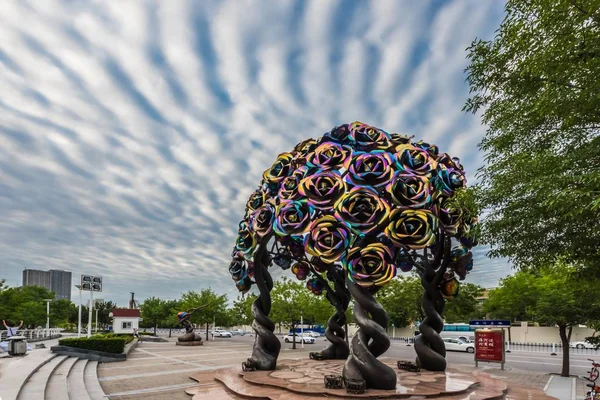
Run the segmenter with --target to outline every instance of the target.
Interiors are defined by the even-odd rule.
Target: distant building
[[[58,270],[52,270],[46,271],[30,269],[25,269],[23,272],[23,286],[40,286],[52,291],[55,293],[55,299],[64,299],[71,300],[72,273],[68,271]]]
[[[141,314],[139,309],[128,309],[116,308],[112,310],[113,326],[113,333],[133,333],[133,329],[139,329],[139,323]]]

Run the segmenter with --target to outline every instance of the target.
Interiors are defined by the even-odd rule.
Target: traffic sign
[[[81,290],[88,291],[102,292],[102,277],[89,275],[81,275]]]
[[[508,327],[512,326],[510,320],[473,320],[469,323],[470,327],[480,328],[497,327]]]

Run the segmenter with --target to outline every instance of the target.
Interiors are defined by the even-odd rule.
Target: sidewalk
[[[544,390],[547,395],[555,397],[560,400],[583,400],[587,391],[584,378],[570,377],[567,378],[545,372],[539,372],[514,368],[505,368],[505,370],[492,366],[482,366],[477,368],[491,374],[493,378],[503,379],[510,383],[521,386],[529,387],[533,387]],[[452,365],[463,370],[469,370],[476,369],[472,365]]]
[[[2,357],[0,357],[0,398],[5,399],[15,399],[18,392],[22,384],[36,367],[52,356],[50,349],[53,346],[58,344],[58,339],[53,339],[37,342],[36,344],[44,343],[47,348],[35,349],[35,345],[32,346],[33,350],[27,352],[26,356],[10,356],[6,353],[2,353]]]

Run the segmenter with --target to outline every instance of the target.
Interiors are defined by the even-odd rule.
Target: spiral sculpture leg
[[[271,307],[271,301],[270,292],[273,286],[273,282],[270,274],[267,269],[258,263],[256,263],[254,277],[260,293],[259,297],[252,304],[252,312],[254,319],[252,326],[256,334],[252,355],[243,365],[243,369],[268,370],[272,370],[276,369],[277,359],[280,351],[281,343],[274,333],[275,325],[268,317]]]
[[[417,354],[416,364],[422,368],[431,371],[445,371],[447,363],[445,358],[446,354],[445,344],[439,333],[442,331],[444,323],[441,315],[444,307],[444,301],[438,291],[429,290],[429,285],[424,284],[425,290],[423,297],[423,307],[426,317],[421,324],[419,328],[421,334],[416,338],[414,347]]]
[[[352,340],[350,353],[343,370],[343,376],[345,380],[360,381],[365,381],[367,388],[391,390],[395,388],[397,380],[395,371],[378,360],[377,357],[384,353],[390,346],[390,341],[385,329],[388,321],[387,314],[381,305],[374,299],[373,294],[366,289],[357,285],[346,277],[346,284],[351,295],[355,299],[354,316],[359,328]]]
[[[325,349],[315,355],[311,354],[311,358],[326,359],[346,359],[350,353],[349,347],[345,340],[345,331],[343,327],[346,322],[346,316],[345,309],[336,309],[335,314],[329,318],[327,327],[325,333],[326,338],[331,343]]]

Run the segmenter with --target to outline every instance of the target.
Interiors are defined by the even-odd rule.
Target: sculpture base
[[[207,388],[201,387],[186,388],[187,393],[193,396],[193,400],[205,399],[209,394],[211,399],[236,399],[249,398],[277,400],[298,399],[342,398],[383,399],[433,398],[451,400],[522,399],[532,398],[549,400],[554,398],[546,395],[540,389],[517,387],[478,370],[464,371],[457,369],[450,369],[444,372],[433,372],[427,371],[411,372],[397,369],[397,361],[381,357],[381,361],[395,369],[397,376],[397,387],[393,390],[382,390],[368,389],[363,393],[348,393],[346,388],[336,389],[325,387],[325,375],[341,375],[345,360],[279,360],[276,371],[254,371],[244,372],[238,367],[215,372],[214,379],[221,383],[220,387]],[[205,371],[190,376],[193,380],[206,382]]]
[[[183,346],[199,346],[203,345],[203,341],[197,341],[179,342],[180,341],[176,342],[176,345]]]

